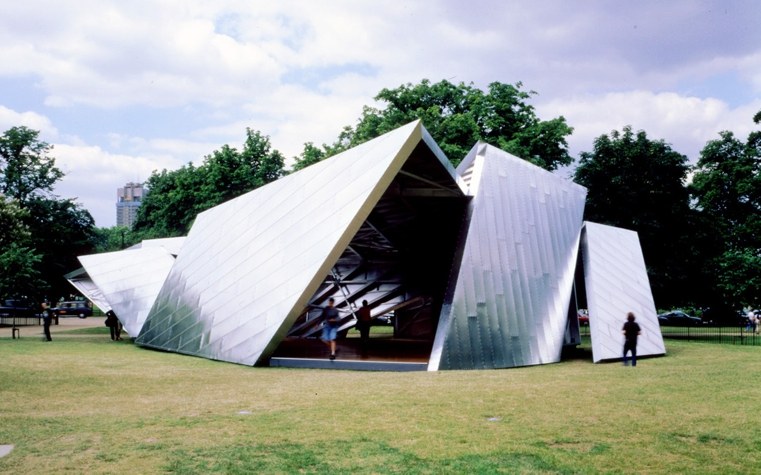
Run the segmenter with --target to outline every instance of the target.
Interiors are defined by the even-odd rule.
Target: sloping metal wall
[[[306,168],[205,212],[198,216],[137,340],[140,345],[226,361],[252,365],[269,356],[285,335],[356,233],[414,148],[426,133],[419,122],[415,122],[336,156]]]
[[[479,143],[457,169],[473,198],[466,234],[462,238],[462,256],[442,311],[428,370],[502,368],[556,362],[560,360],[577,256],[586,189],[489,145]]]
[[[159,292],[175,260],[171,253],[161,246],[90,255],[80,256],[79,260],[92,280],[97,286],[123,325],[124,329],[132,336],[138,335]]]
[[[76,276],[65,276],[71,285],[75,287],[84,296],[105,313],[111,310],[111,306],[108,302],[105,296],[101,290],[92,280],[86,272],[82,268],[82,275]]]
[[[622,329],[628,312],[633,312],[642,330],[642,334],[638,340],[638,356],[663,355],[666,351],[659,325],[655,306],[637,233],[629,230],[585,221],[582,242],[582,252],[589,318],[590,332],[594,362],[621,358],[624,340]]]

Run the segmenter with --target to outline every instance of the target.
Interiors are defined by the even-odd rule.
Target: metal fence
[[[683,327],[661,326],[661,333],[665,339],[725,344],[732,344],[756,346],[761,346],[761,326],[755,330],[744,326],[723,326],[703,325],[701,326],[689,326]],[[589,325],[580,326],[580,332],[582,336],[589,336]]]
[[[18,317],[4,316],[0,318],[0,326],[22,326],[37,325],[41,325],[42,319],[36,316],[32,317]]]

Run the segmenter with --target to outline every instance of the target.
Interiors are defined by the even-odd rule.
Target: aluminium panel
[[[582,187],[489,145],[478,143],[457,169],[469,194],[473,196],[470,206],[467,227],[461,239],[461,251],[442,310],[428,370],[503,368],[556,362],[560,360],[579,244],[586,190]]]
[[[174,257],[164,247],[149,247],[144,249],[136,249],[82,256],[78,258],[92,280],[99,289],[127,332],[134,337],[138,335],[157,296],[174,262]]]
[[[171,254],[175,256],[178,255],[186,238],[182,236],[180,237],[164,238],[150,239],[144,240],[127,249],[139,249],[151,247],[161,247],[167,250]]]
[[[200,214],[197,218],[137,340],[140,345],[213,359],[251,365],[265,360],[278,345],[347,246],[413,150],[427,134],[419,122],[414,122],[373,140],[287,176]]]
[[[633,312],[642,330],[637,347],[638,356],[662,355],[666,352],[664,343],[657,318],[657,314],[637,233],[633,231],[585,221],[581,247],[583,260],[593,358],[594,362],[621,359],[624,341],[622,330],[628,312]]]
[[[89,300],[101,310],[105,313],[112,309],[102,291],[85,272],[83,275],[75,277],[67,277],[68,282],[73,286]]]

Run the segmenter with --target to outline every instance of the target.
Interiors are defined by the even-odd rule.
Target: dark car
[[[92,309],[88,302],[82,301],[70,301],[66,302],[59,302],[57,307],[52,309],[58,317],[75,316],[81,318],[85,318],[92,315],[93,313]]]
[[[672,311],[658,315],[658,320],[660,325],[679,326],[696,326],[701,325],[704,323],[700,318],[691,316],[681,311]]]
[[[7,300],[0,301],[0,317],[14,317],[18,318],[31,317],[35,316],[35,307],[30,302],[22,300],[7,299]]]

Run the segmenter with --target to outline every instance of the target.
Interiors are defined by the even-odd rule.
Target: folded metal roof
[[[460,193],[453,169],[421,124],[417,121],[199,214],[137,340],[139,345],[227,361],[252,365],[268,357],[284,337],[363,225],[371,212],[417,147],[425,147],[446,183],[441,191]]]
[[[144,240],[141,246],[119,251],[82,256],[78,258],[85,272],[73,276],[69,281],[89,299],[103,311],[113,310],[129,334],[133,336],[138,335],[159,292],[174,262],[174,254],[181,246],[182,238],[174,238],[170,240]]]
[[[586,189],[574,183],[487,144],[478,143],[458,168],[458,173],[465,178],[472,199],[466,234],[463,238],[457,277],[444,304],[428,370],[452,369],[502,368],[556,362],[560,360],[576,263]]]

